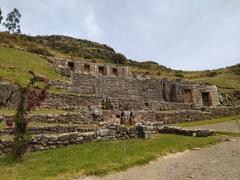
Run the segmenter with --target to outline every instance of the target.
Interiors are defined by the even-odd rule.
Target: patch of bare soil
[[[237,121],[233,121],[220,123],[207,125],[203,125],[191,127],[189,127],[190,129],[194,128],[205,129],[212,129],[218,131],[227,131],[236,132],[240,132],[240,128],[239,130],[240,122],[240,121],[239,119],[237,124]],[[238,124],[239,123],[239,127]]]

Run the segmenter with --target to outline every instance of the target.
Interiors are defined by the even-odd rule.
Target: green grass
[[[8,80],[8,81],[25,85],[27,84],[30,78],[29,74],[28,73],[29,70],[34,71],[36,75],[37,74],[49,79],[54,80],[64,80],[61,76],[56,73],[53,68],[50,67],[45,59],[39,57],[39,56],[29,53],[9,48],[6,48],[0,47],[0,79]]]
[[[0,156],[0,169],[1,179],[39,179],[60,177],[64,179],[78,176],[83,174],[88,175],[102,175],[112,171],[123,170],[131,166],[144,164],[162,155],[166,155],[168,153],[172,153],[186,150],[187,149],[192,149],[196,147],[201,147],[218,142],[221,138],[218,136],[213,136],[205,138],[201,138],[173,135],[158,135],[149,140],[135,139],[127,140],[127,164],[125,161],[123,149],[123,141],[113,141],[89,143],[78,145],[74,145],[63,148],[38,152],[27,153],[24,157],[22,162],[15,164],[12,163],[11,159],[7,156]]]
[[[221,88],[228,89],[240,90],[240,77],[239,75],[235,75],[227,72],[218,75],[214,77],[206,77],[193,79],[193,81],[197,81],[206,83],[216,85],[216,86]]]
[[[0,114],[2,114],[6,116],[11,116],[15,114],[16,112],[17,111],[13,109],[1,108],[0,110]]]
[[[30,114],[63,114],[68,112],[66,110],[52,109],[38,109],[36,110],[30,111],[29,115]]]
[[[236,115],[234,116],[224,117],[212,119],[206,120],[196,121],[188,122],[178,123],[175,125],[182,127],[186,127],[197,126],[204,125],[215,124],[225,122],[237,120],[240,120],[240,115]]]
[[[69,93],[68,92],[68,91],[64,89],[54,88],[56,87],[52,87],[47,91],[54,94],[71,94]]]
[[[4,129],[5,125],[5,123],[6,122],[2,121],[0,123],[0,130]]]

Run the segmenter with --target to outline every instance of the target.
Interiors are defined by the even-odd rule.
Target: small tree
[[[2,20],[3,19],[1,7],[0,8],[0,25]]]
[[[14,133],[14,140],[12,149],[12,153],[15,159],[18,160],[20,159],[27,149],[31,137],[30,136],[27,132],[27,124],[25,106],[24,108],[25,102],[25,96],[27,89],[28,88],[21,88],[20,91],[20,98],[17,109],[17,114],[16,114],[14,122],[15,122]]]
[[[6,19],[4,23],[3,24],[10,33],[21,33],[20,26],[20,21],[21,15],[18,9],[14,8],[13,11],[12,11],[8,14]]]
[[[27,111],[28,111],[32,110],[35,106],[39,106],[41,101],[44,100],[46,94],[46,90],[48,87],[48,80],[35,75],[34,72],[30,71],[29,72],[32,77],[27,87],[21,87],[20,90],[20,98],[18,103],[17,112],[14,121],[15,125],[14,130],[14,139],[12,149],[12,153],[15,160],[19,160],[21,157],[26,151],[30,142],[31,142],[31,137],[29,133],[27,131],[27,126],[28,122],[26,116],[27,118]],[[42,82],[46,83],[44,89],[34,87],[35,82]]]

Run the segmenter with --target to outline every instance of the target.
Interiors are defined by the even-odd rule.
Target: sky
[[[22,15],[21,22],[21,29],[24,34],[37,35],[47,35],[58,34],[70,36],[82,39],[86,39],[106,44],[112,47],[118,52],[123,54],[128,58],[140,61],[154,61],[158,63],[175,69],[190,70],[198,70],[219,68],[235,64],[240,63],[240,0],[33,0],[0,0],[0,5],[4,16],[14,8],[18,8]],[[2,32],[5,29],[1,27]]]

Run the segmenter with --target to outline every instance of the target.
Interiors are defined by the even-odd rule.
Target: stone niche
[[[75,67],[74,69],[74,62],[69,61],[68,64],[68,68],[72,71],[74,71]]]
[[[191,89],[185,89],[184,92],[184,102],[187,103],[192,103],[193,102],[192,91]]]
[[[205,106],[212,107],[220,105],[217,87],[204,84],[192,83],[185,80],[179,80],[157,79],[132,77],[127,67],[121,67],[105,64],[75,61],[74,62],[61,60],[56,60],[55,65],[58,72],[63,72],[60,74],[66,74],[68,73],[71,78],[73,85],[69,90],[69,92],[77,93],[82,96],[90,96],[98,98],[107,98],[114,99],[113,103],[119,106],[129,106],[129,110],[134,107],[132,105],[125,103],[121,103],[122,101],[131,103],[134,102],[139,102],[137,106],[146,106],[147,110],[147,105],[154,101],[171,103],[183,103],[191,106],[195,108],[200,108]]]
[[[103,76],[106,75],[106,70],[104,66],[98,66],[98,75],[99,75]]]

